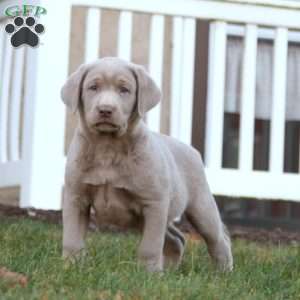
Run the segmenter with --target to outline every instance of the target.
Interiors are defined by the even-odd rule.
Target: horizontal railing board
[[[268,6],[281,8],[296,9],[300,9],[300,4],[299,0],[222,0],[225,2],[229,2],[241,4],[241,5],[246,4],[250,4],[260,6]],[[214,1],[216,0],[212,0]]]
[[[81,5],[92,7],[97,7],[110,9],[125,10],[144,13],[159,14],[205,19],[212,20],[219,20],[236,23],[247,23],[275,27],[284,27],[300,29],[300,10],[291,9],[266,6],[260,6],[219,1],[203,0],[153,0],[149,1],[131,0],[124,1],[120,0],[69,0],[72,5]]]
[[[262,39],[273,40],[275,39],[276,33],[275,28],[270,28],[261,27],[257,28],[257,35],[258,39]],[[235,36],[243,38],[245,35],[245,26],[243,25],[231,24],[227,24],[227,34],[230,36]],[[300,32],[298,31],[289,31],[288,34],[288,41],[291,42],[300,43]]]
[[[17,161],[15,162],[11,162],[1,163],[0,166],[0,188],[5,187],[20,185],[22,181],[22,173],[23,175],[22,163],[21,161]]]
[[[222,169],[218,170],[206,168],[206,173],[209,184],[214,195],[223,195],[235,197],[239,197],[278,200],[295,201],[300,202],[300,188],[299,190],[300,175],[291,173],[271,173],[267,171],[260,171],[242,172],[237,169]]]

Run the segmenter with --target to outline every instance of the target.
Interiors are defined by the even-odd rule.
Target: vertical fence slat
[[[151,19],[150,41],[149,64],[149,72],[152,77],[158,86],[160,89],[162,85],[163,68],[164,40],[164,16],[158,15],[153,15]],[[157,106],[150,110],[146,117],[147,124],[151,130],[158,132],[160,131],[160,122],[161,106],[161,102]]]
[[[5,40],[7,37],[7,36],[4,29],[4,24],[2,23],[0,23],[0,80],[1,80],[0,82],[2,82],[3,67],[4,63],[3,57],[4,53],[5,45]],[[2,86],[0,83],[0,96],[2,92]]]
[[[37,49],[29,48],[26,49],[26,68],[24,86],[24,129],[22,137],[22,180],[20,204],[21,207],[33,207],[43,209],[60,209],[65,165],[64,146],[65,119],[66,115],[65,107],[60,99],[60,90],[68,75],[70,31],[71,19],[71,4],[67,1],[60,1],[59,11],[54,0],[47,3],[47,9],[49,13],[43,16],[43,23],[47,29],[44,38],[44,44]],[[46,63],[51,57],[55,57],[55,63]],[[63,26],[56,20],[64,20],[64,26]],[[44,173],[47,177],[46,181],[44,177]]]
[[[226,22],[217,21],[212,23],[210,27],[209,48],[209,63],[208,86],[207,115],[206,127],[205,156],[205,163],[207,167],[217,169],[221,168],[222,160],[223,138],[224,108],[225,69],[226,47]]]
[[[4,39],[3,48],[4,49],[2,57],[4,63],[3,65],[1,77],[1,82],[0,105],[0,162],[6,162],[8,159],[8,152],[7,154],[8,146],[7,142],[8,126],[8,112],[9,94],[10,80],[11,66],[12,52],[12,48],[7,37]]]
[[[85,46],[85,62],[89,62],[98,58],[99,54],[100,36],[100,23],[101,13],[100,9],[94,8],[89,8],[87,12],[86,23],[86,30],[85,37],[86,35]]]
[[[171,94],[172,98],[171,107],[171,135],[188,144],[192,143],[191,142],[192,118],[193,96],[194,72],[195,46],[195,37],[196,23],[195,19],[190,18],[184,19],[176,16],[173,20],[173,54],[172,77]]]
[[[181,98],[180,97],[181,102],[180,111],[181,111],[180,120],[180,140],[185,143],[191,144],[192,130],[192,121],[193,99],[194,93],[193,89],[194,85],[194,75],[195,53],[195,43],[196,27],[196,23],[195,19],[191,18],[184,19],[183,38],[182,65]]]
[[[14,50],[15,53],[14,58],[14,66],[12,72],[13,78],[11,99],[10,112],[10,134],[9,139],[10,159],[14,161],[18,160],[20,157],[19,152],[20,130],[19,125],[20,127],[20,119],[21,101],[22,93],[23,75],[24,53],[24,47],[19,49]]]
[[[129,61],[131,58],[131,49],[132,29],[132,12],[122,11],[121,10],[119,22],[118,41],[118,57]]]
[[[239,163],[239,168],[244,171],[249,171],[252,169],[253,161],[254,137],[255,111],[255,94],[256,72],[257,41],[257,27],[254,25],[246,25],[245,36],[243,63],[242,78],[242,89],[241,110],[240,115],[241,119],[240,132]]]
[[[181,90],[182,86],[181,85],[182,65],[181,60],[183,53],[183,46],[182,48],[183,40],[183,17],[173,17],[173,25],[172,42],[173,46],[172,51],[172,64],[171,87],[171,117],[170,132],[173,137],[180,138],[180,122],[179,124],[180,116],[180,109],[181,97],[182,93]]]
[[[286,88],[287,60],[288,34],[288,30],[285,28],[277,28],[275,36],[274,49],[273,63],[274,67],[273,71],[273,75],[272,102],[271,134],[270,153],[270,171],[279,173],[283,172],[284,156],[284,147],[285,125],[285,110]]]
[[[0,25],[0,84],[0,134],[0,163],[3,162],[6,155],[5,150],[6,149],[4,144],[2,144],[5,137],[4,134],[5,133],[2,127],[3,117],[5,113],[5,109],[2,97],[4,87],[3,82],[4,60],[4,56],[6,44],[5,41],[6,38],[3,24],[1,22]]]

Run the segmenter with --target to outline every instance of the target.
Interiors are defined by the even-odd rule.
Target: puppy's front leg
[[[89,221],[90,206],[77,194],[67,187],[64,192],[63,211],[63,257],[73,259],[80,254],[81,251],[84,247],[84,240],[86,233]]]
[[[167,201],[154,201],[146,205],[143,210],[144,220],[144,227],[142,240],[140,244],[138,254],[140,262],[145,266],[147,270],[151,272],[162,271],[163,267],[163,250],[165,234],[167,225],[167,221],[168,209]]]

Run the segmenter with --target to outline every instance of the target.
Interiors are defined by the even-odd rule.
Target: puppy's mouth
[[[114,132],[119,130],[120,126],[111,122],[107,121],[101,121],[96,123],[92,126],[98,131],[101,132]]]

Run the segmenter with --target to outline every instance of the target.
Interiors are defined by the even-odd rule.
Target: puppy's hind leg
[[[181,231],[177,228],[176,228],[174,224],[170,223],[167,228],[165,237],[164,250],[163,248],[164,258],[164,268],[169,267],[178,267],[180,264],[183,256],[185,244],[185,238]]]
[[[204,193],[199,194],[200,198],[196,199],[190,203],[186,211],[187,218],[192,224],[198,232],[204,239],[207,245],[208,250],[210,255],[217,266],[220,270],[225,271],[231,271],[233,268],[233,260],[231,250],[231,245],[230,238],[226,229],[221,219],[217,206],[213,197],[208,190]]]

